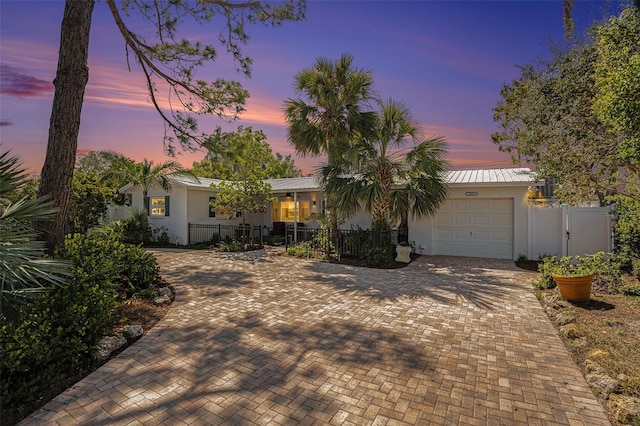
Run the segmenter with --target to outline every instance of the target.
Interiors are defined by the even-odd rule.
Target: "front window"
[[[273,203],[273,209],[272,213],[273,217],[273,221],[288,222],[304,222],[309,220],[309,201],[300,201],[298,202],[288,201],[278,202]]]
[[[150,214],[153,216],[166,216],[166,204],[165,197],[152,197],[150,200],[150,207],[151,205]]]
[[[231,219],[234,214],[233,209],[224,207],[217,206],[215,205],[216,197],[209,197],[209,202],[208,207],[209,213],[209,217],[226,218]],[[242,216],[242,214],[239,210],[235,212],[235,217],[238,218]]]

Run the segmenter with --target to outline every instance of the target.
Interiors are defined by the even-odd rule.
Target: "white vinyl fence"
[[[107,223],[113,222],[117,220],[124,220],[128,219],[132,217],[133,209],[129,206],[113,205],[109,205],[107,209],[106,218]]]
[[[610,252],[613,248],[613,242],[611,230],[611,207],[571,207],[567,206],[555,207],[545,207],[529,206],[529,251],[527,255],[531,260],[547,255],[568,256],[583,255],[601,251]]]

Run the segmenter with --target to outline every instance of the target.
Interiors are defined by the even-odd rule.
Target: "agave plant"
[[[33,222],[51,218],[57,210],[52,202],[43,197],[31,200],[25,197],[11,203],[4,196],[18,191],[27,179],[27,175],[16,157],[4,151],[0,156],[0,315],[8,304],[15,304],[36,298],[54,286],[64,285],[66,277],[70,275],[70,266],[68,262],[44,257],[46,250],[45,243],[35,240],[37,233],[33,226]]]

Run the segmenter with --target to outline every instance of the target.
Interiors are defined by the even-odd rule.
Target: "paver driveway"
[[[512,262],[444,257],[424,257],[400,270],[376,270],[295,259],[263,251],[241,254],[168,250],[156,252],[164,275],[179,293],[175,304],[165,318],[142,339],[27,419],[24,424],[235,424],[519,424],[609,424],[606,414],[593,396],[528,286],[534,274],[517,270]]]

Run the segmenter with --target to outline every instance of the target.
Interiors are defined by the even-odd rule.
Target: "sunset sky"
[[[298,158],[288,143],[282,109],[285,99],[296,96],[293,90],[294,75],[302,69],[311,67],[317,57],[336,59],[344,52],[354,55],[355,66],[372,71],[376,91],[382,99],[390,97],[406,103],[427,136],[443,136],[448,142],[448,159],[453,168],[486,168],[511,166],[509,156],[499,152],[489,137],[498,128],[492,117],[502,85],[519,76],[515,64],[531,63],[548,52],[549,40],[562,40],[562,1],[325,1],[309,0],[305,20],[273,28],[260,25],[248,27],[250,39],[244,50],[254,61],[252,79],[235,73],[232,59],[220,48],[217,60],[201,69],[197,77],[211,80],[220,77],[238,79],[252,94],[239,121],[229,125],[214,117],[200,118],[200,130],[210,133],[218,125],[229,131],[240,125],[263,129],[274,152],[294,155],[296,166],[310,174],[323,158]],[[45,157],[61,23],[64,1],[24,1],[0,0],[0,150],[11,149],[31,172],[39,173]],[[132,62],[132,71],[128,72],[124,44],[105,3],[99,0],[95,6],[91,33],[89,67],[90,75],[84,102],[78,146],[79,151],[110,149],[140,162],[145,157],[158,162],[167,159],[163,152],[163,123],[148,101],[142,75]],[[575,17],[579,31],[601,17],[605,7],[616,10],[607,3],[577,0],[575,7]],[[186,27],[183,37],[217,41],[221,23],[214,21],[206,27]],[[203,152],[181,154],[177,159],[186,167],[203,158]]]

